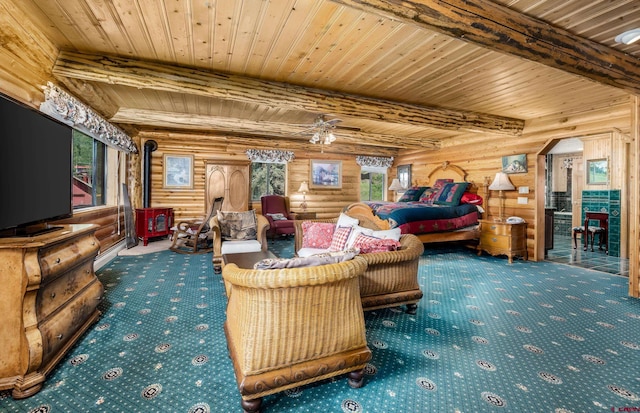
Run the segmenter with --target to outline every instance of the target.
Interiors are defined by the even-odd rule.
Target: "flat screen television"
[[[0,236],[29,236],[55,229],[45,224],[50,221],[72,216],[72,131],[71,127],[33,109],[0,95]]]

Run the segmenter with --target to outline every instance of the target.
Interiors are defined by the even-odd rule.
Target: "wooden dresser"
[[[25,398],[37,393],[41,388],[46,377],[71,347],[99,316],[98,306],[103,296],[103,287],[95,274],[93,264],[99,250],[99,243],[94,234],[98,226],[90,224],[77,225],[66,225],[60,230],[37,236],[4,238],[0,239],[0,347],[2,354],[0,358],[0,390],[11,389],[13,398]]]
[[[527,261],[528,255],[526,240],[526,231],[527,223],[522,223],[512,224],[504,222],[496,222],[488,220],[480,220],[480,241],[477,248],[479,256],[484,251],[492,255],[508,255],[508,263],[513,263],[513,256],[522,256]]]

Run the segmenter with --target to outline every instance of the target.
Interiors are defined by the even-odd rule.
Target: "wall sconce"
[[[306,193],[309,192],[309,187],[307,181],[303,181],[300,186],[298,190],[299,193],[300,191],[303,195],[303,201],[300,205],[304,213],[307,209],[306,197]]]
[[[398,191],[400,191],[404,189],[398,178],[394,178],[392,181],[392,182],[388,189],[394,191],[397,199]]]
[[[515,186],[511,182],[507,174],[503,172],[497,172],[493,181],[489,187],[489,190],[499,190],[499,218],[496,220],[499,222],[504,222],[504,210],[505,198],[504,191],[509,190],[515,190]]]

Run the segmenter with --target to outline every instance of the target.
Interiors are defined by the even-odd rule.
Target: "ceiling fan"
[[[311,139],[308,141],[314,144],[319,143],[321,146],[321,154],[323,151],[324,145],[328,145],[336,140],[336,138],[332,131],[341,120],[337,119],[326,120],[324,115],[319,115],[311,126],[303,131],[299,132],[302,134],[312,134]]]

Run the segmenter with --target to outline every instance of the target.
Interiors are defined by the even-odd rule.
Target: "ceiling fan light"
[[[630,44],[631,44],[639,40],[640,40],[640,28],[636,28],[622,33],[617,36],[616,36],[615,40],[617,43]]]

